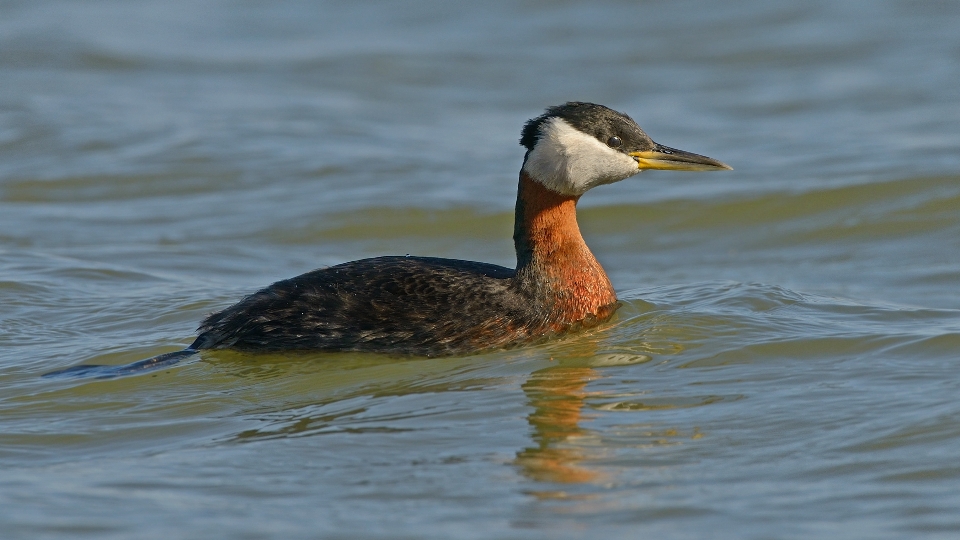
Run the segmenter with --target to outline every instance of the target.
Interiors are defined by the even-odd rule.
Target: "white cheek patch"
[[[549,189],[567,195],[580,195],[595,186],[619,181],[641,172],[636,161],[629,156],[610,148],[593,137],[579,131],[560,118],[552,118],[542,125],[538,142],[528,156],[523,170],[534,179]]]

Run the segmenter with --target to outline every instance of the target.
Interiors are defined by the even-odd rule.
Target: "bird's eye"
[[[621,146],[622,145],[622,141],[619,137],[615,136],[613,136],[608,139],[607,144],[612,148],[617,148]]]

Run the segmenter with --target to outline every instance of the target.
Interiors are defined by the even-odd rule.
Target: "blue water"
[[[960,3],[950,2],[606,2],[378,3],[120,2],[0,2],[0,538],[31,538],[958,538],[960,533],[960,132]],[[625,304],[610,325],[526,349],[447,359],[396,359],[350,354],[252,356],[217,350],[159,372],[111,380],[50,380],[40,374],[85,363],[123,364],[186,346],[200,318],[273,281],[326,265],[382,254],[410,254],[480,260],[512,267],[512,217],[524,121],[567,99],[599,102],[632,115],[657,142],[730,162],[735,171],[705,175],[653,172],[589,192],[580,203],[580,227]]]

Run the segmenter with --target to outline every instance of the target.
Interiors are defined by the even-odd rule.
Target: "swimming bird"
[[[582,195],[594,187],[623,180],[647,169],[702,171],[732,169],[728,165],[708,157],[663,146],[653,141],[629,116],[596,103],[570,102],[549,108],[523,126],[520,143],[526,150],[519,176],[513,237],[517,260],[515,269],[486,263],[427,257],[389,256],[364,259],[319,269],[273,284],[202,320],[198,338],[186,349],[112,369],[114,375],[166,365],[203,349],[232,349],[251,352],[303,351],[355,351],[422,356],[458,355],[534,342],[608,321],[620,305],[611,282],[581,236],[576,217],[576,205]],[[80,372],[96,366],[77,366],[55,373]]]

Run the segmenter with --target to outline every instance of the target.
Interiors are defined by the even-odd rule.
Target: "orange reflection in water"
[[[525,476],[537,481],[564,483],[580,483],[597,481],[601,474],[579,464],[587,457],[582,446],[567,444],[578,438],[586,436],[589,432],[579,426],[586,394],[585,387],[591,381],[600,378],[600,374],[590,367],[567,367],[557,366],[534,372],[522,387],[534,410],[527,419],[534,429],[533,438],[536,445],[525,449],[518,453],[516,461]]]

